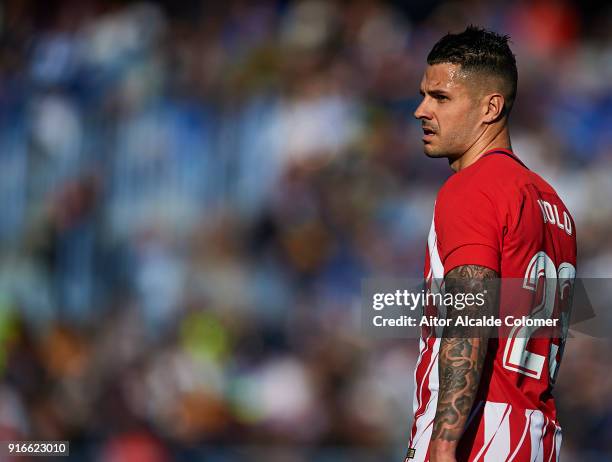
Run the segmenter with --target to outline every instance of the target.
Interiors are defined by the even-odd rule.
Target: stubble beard
[[[425,145],[424,148],[424,152],[427,157],[432,158],[441,158],[448,157],[448,153],[443,150],[439,148],[436,148],[430,144],[431,145]]]

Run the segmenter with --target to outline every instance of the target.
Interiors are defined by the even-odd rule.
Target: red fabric
[[[545,270],[556,280],[560,267],[576,269],[576,229],[570,213],[552,187],[528,169],[509,151],[485,153],[478,161],[450,177],[441,189],[436,200],[432,225],[428,241],[424,275],[431,286],[456,266],[471,264],[481,265],[496,270],[502,279],[517,278],[519,290],[528,298],[534,298]],[[550,371],[562,360],[558,351],[563,339],[547,337],[535,338],[532,334],[526,343],[518,337],[491,339],[483,372],[483,378],[477,399],[482,406],[474,409],[472,420],[459,445],[458,462],[476,460],[506,460],[514,454],[514,462],[537,460],[555,460],[557,456],[556,444],[560,444],[561,430],[556,418],[556,405],[550,392],[553,386]],[[440,341],[425,331],[420,343],[420,355],[415,374],[415,418],[409,444],[416,449],[414,461],[427,461],[431,426],[435,414],[439,384],[437,359]],[[504,307],[516,303],[516,295],[502,292],[500,305]],[[524,288],[535,273],[537,282],[535,290]],[[526,362],[529,357],[541,358],[541,362]],[[558,310],[558,295],[554,300],[554,310]]]

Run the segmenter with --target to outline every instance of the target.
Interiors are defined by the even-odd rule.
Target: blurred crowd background
[[[0,439],[70,439],[72,460],[151,462],[176,460],[297,462],[402,460],[409,435],[417,344],[414,340],[376,341],[364,337],[359,325],[360,283],[367,276],[418,277],[422,272],[425,245],[435,194],[450,172],[446,161],[427,159],[422,153],[420,125],[412,118],[427,52],[442,35],[474,23],[511,35],[519,69],[519,93],[511,119],[512,146],[525,163],[554,185],[576,219],[579,243],[578,276],[612,276],[612,9],[605,1],[431,1],[427,2],[190,0],[174,2],[3,0],[0,13]],[[612,461],[612,388],[610,340],[569,339],[557,389],[564,435],[563,462]]]

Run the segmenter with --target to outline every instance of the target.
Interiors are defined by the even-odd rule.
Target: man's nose
[[[424,98],[416,109],[414,113],[415,118],[418,119],[431,119],[431,117],[426,105],[426,98]]]

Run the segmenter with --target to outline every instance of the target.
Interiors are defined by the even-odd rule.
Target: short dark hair
[[[472,72],[479,72],[499,78],[503,82],[505,102],[504,112],[507,114],[510,110],[516,96],[518,75],[515,57],[508,44],[509,36],[500,34],[470,25],[463,32],[456,34],[447,34],[438,41],[427,56],[427,63],[431,65],[445,63],[460,64],[463,71]]]

